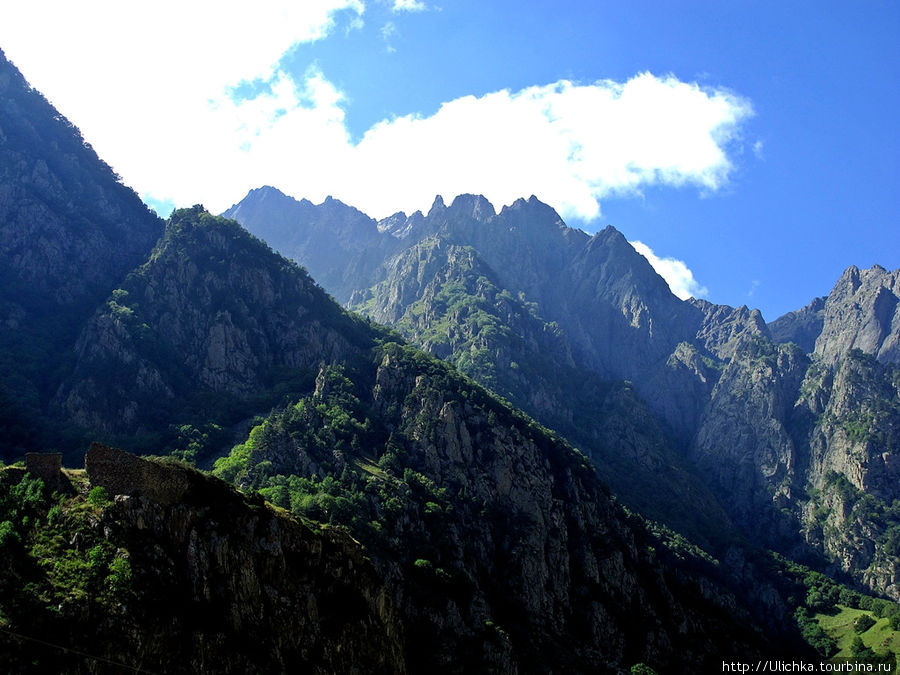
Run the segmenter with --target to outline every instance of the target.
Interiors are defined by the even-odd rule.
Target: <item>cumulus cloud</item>
[[[690,185],[713,191],[725,183],[732,168],[727,145],[737,137],[740,121],[752,112],[747,102],[724,91],[708,91],[673,78],[641,74],[625,83],[603,81],[582,86],[566,81],[512,92],[504,90],[479,97],[467,96],[445,103],[433,116],[408,115],[378,122],[355,144],[344,127],[343,97],[318,70],[293,87],[283,73],[277,79],[280,86],[257,100],[241,102],[231,112],[238,119],[251,116],[253,133],[246,136],[248,161],[241,170],[248,187],[269,182],[297,196],[320,199],[331,193],[377,217],[403,210],[427,209],[435,194],[482,193],[495,204],[507,204],[524,195],[535,194],[567,216],[589,221],[599,215],[602,198],[636,192],[653,184]],[[242,194],[222,194],[225,206]],[[276,117],[274,110],[288,111]]]
[[[283,98],[286,87],[277,63],[296,44],[324,39],[344,14],[352,27],[365,10],[362,0],[259,0],[251,5],[224,0],[160,0],[144,2],[44,0],[40,2],[0,3],[0,46],[31,83],[76,124],[99,153],[139,192],[181,204],[217,200],[209,184],[220,179],[233,190],[246,189],[235,167],[265,135],[267,125],[259,117],[268,99],[246,102],[240,111],[229,100],[229,89],[244,81],[275,81],[282,89],[275,94]],[[255,120],[256,136],[233,134]],[[291,114],[310,106],[301,96]]]
[[[632,240],[631,244],[635,250],[647,259],[658,274],[665,280],[673,294],[683,300],[693,297],[700,298],[705,297],[708,293],[708,289],[697,282],[693,274],[684,261],[669,257],[661,258],[655,254],[651,248],[642,242]]]
[[[604,81],[581,85],[564,81],[514,92],[505,90],[479,97],[467,96],[444,104],[434,115],[426,117],[411,115],[383,121],[370,129],[352,150],[359,175],[350,179],[379,184],[358,203],[382,214],[398,208],[423,208],[434,194],[483,193],[494,203],[509,203],[520,196],[534,193],[554,206],[564,215],[590,220],[600,214],[600,200],[611,195],[637,192],[652,184],[693,185],[709,190],[720,188],[733,168],[726,149],[738,134],[740,122],[753,112],[748,102],[725,91],[703,89],[697,85],[643,73],[624,83]]]
[[[425,3],[418,0],[394,0],[392,8],[392,12],[419,12],[427,9]]]
[[[600,214],[602,199],[637,193],[651,185],[691,186],[709,192],[726,183],[732,170],[732,146],[740,141],[741,123],[753,113],[749,102],[733,93],[644,72],[625,82],[557,83],[454,99],[429,116],[413,114],[382,120],[354,141],[345,123],[348,97],[314,66],[297,78],[277,65],[296,43],[324,38],[343,14],[350,27],[366,10],[360,0],[270,0],[248,5],[224,2],[161,0],[136,17],[132,3],[98,0],[84,3],[62,2],[49,14],[41,3],[8,3],[0,9],[0,42],[37,88],[43,89],[123,178],[146,198],[186,205],[201,202],[214,211],[224,210],[253,187],[268,183],[296,196],[319,200],[330,194],[379,217],[401,210],[427,209],[436,194],[481,193],[498,206],[533,193],[556,208],[564,216],[589,221]],[[235,85],[253,81],[252,95],[233,96]],[[40,43],[21,25],[31,20],[43,31]],[[411,9],[417,2],[399,1],[392,6]]]

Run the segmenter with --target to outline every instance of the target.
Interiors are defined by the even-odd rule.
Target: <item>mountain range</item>
[[[481,196],[436,199],[428,214],[396,214],[379,222],[332,198],[318,205],[260,187],[219,217],[197,205],[157,219],[0,52],[0,451],[7,462],[33,451],[59,451],[68,469],[40,477],[37,463],[0,472],[0,545],[10,570],[0,585],[0,657],[12,670],[90,672],[126,667],[161,672],[267,672],[300,669],[318,672],[698,672],[729,661],[830,656],[835,649],[807,613],[844,603],[888,619],[900,610],[900,513],[896,428],[900,409],[898,272],[849,268],[827,297],[767,325],[758,311],[679,299],[618,231],[610,227],[592,236],[570,227],[534,196],[497,211]]]
[[[394,327],[415,345],[444,359],[570,440],[594,459],[601,476],[628,505],[705,543],[733,532],[807,562],[823,561],[877,592],[900,600],[897,501],[900,496],[900,462],[897,455],[900,272],[849,267],[827,297],[767,324],[759,311],[676,298],[647,261],[611,226],[592,236],[567,227],[552,209],[531,196],[497,212],[482,196],[462,195],[448,206],[438,197],[428,214],[397,214],[378,223],[330,198],[317,207],[267,187],[254,190],[225,213],[322,278],[336,279],[332,294],[365,316]],[[366,266],[341,242],[354,240],[373,240]],[[339,266],[315,253],[320,250],[343,250]],[[372,266],[372,251],[385,253],[380,265]],[[276,214],[281,229],[269,228],[270,213]],[[691,494],[688,514],[678,507]]]

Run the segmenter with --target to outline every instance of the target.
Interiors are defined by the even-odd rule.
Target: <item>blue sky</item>
[[[761,307],[768,321],[827,292],[847,265],[900,267],[898,212],[900,85],[900,6],[895,2],[558,2],[550,3],[321,0],[261,0],[257,3],[87,0],[81,3],[33,2],[0,7],[0,46],[38,89],[81,129],[87,139],[144,199],[161,210],[201,202],[218,212],[263,183],[318,202],[329,193],[377,217],[427,207],[439,191],[447,200],[460,191],[483,192],[498,207],[532,193],[557,208],[569,224],[592,231],[611,223],[642,248],[682,295],[693,292],[714,302]]]

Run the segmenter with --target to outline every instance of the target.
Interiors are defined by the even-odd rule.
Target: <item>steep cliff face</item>
[[[143,262],[162,232],[163,222],[151,213],[84,141],[77,129],[29,85],[0,51],[0,328],[0,425],[7,429],[4,453],[24,450],[35,442],[52,443],[58,440],[44,422],[47,403],[56,388],[81,324],[130,269]]]
[[[700,470],[709,477],[731,513],[746,530],[759,540],[785,547],[795,538],[796,522],[782,510],[794,503],[798,488],[802,491],[802,451],[796,447],[790,431],[792,408],[809,361],[799,349],[790,345],[776,347],[766,340],[758,337],[748,337],[734,348],[735,354],[724,369],[714,388],[690,452]]]
[[[370,333],[364,323],[343,313],[301,269],[276,255],[233,222],[211,216],[197,207],[173,213],[164,237],[148,262],[128,277],[87,325],[77,343],[78,362],[72,375],[63,383],[55,399],[56,405],[69,418],[87,428],[111,434],[132,434],[187,421],[198,412],[216,418],[216,407],[238,406],[246,415],[265,410],[274,390],[309,385],[319,362],[345,358],[354,350],[352,342]]]
[[[825,297],[818,297],[802,309],[790,312],[780,317],[768,325],[773,338],[776,342],[781,343],[793,342],[799,346],[807,353],[813,352],[815,348],[815,343],[822,331],[824,322]]]
[[[900,486],[900,394],[900,375],[894,367],[880,364],[871,356],[857,350],[846,353],[834,369],[817,362],[807,375],[797,408],[808,415],[810,460],[807,482],[810,499],[803,512],[807,539],[824,552],[842,570],[896,599],[900,599]]]
[[[690,451],[723,495],[728,495],[729,512],[750,531],[774,547],[799,556],[818,555],[862,585],[897,599],[900,522],[895,500],[900,498],[896,432],[900,407],[894,367],[890,362],[892,334],[885,314],[875,310],[892,278],[879,269],[861,274],[852,267],[842,277],[831,296],[785,318],[772,332],[815,351],[803,357],[803,348],[788,344],[776,345],[761,332],[753,339],[739,344],[716,386]],[[869,353],[847,346],[865,344]],[[817,324],[823,327],[818,335],[811,334]]]
[[[801,402],[820,418],[813,432],[810,478],[819,482],[830,470],[842,474],[856,487],[880,499],[889,501],[897,497],[900,483],[900,459],[893,453],[900,445],[900,375],[895,368],[883,365],[863,353],[851,351],[843,357],[834,371],[826,375],[820,366],[806,377],[809,385]]]
[[[825,301],[823,328],[816,342],[815,352],[824,362],[832,364],[851,349],[856,348],[873,355],[882,362],[900,363],[900,311],[897,306],[900,299],[900,270],[891,272],[877,266],[867,270],[860,270],[854,266],[847,269]]]
[[[71,474],[72,492],[58,503],[31,490],[32,526],[22,526],[22,539],[3,543],[10,566],[0,592],[4,628],[21,637],[3,642],[0,652],[10,671],[88,673],[122,671],[248,673],[291,672],[331,673],[340,672],[403,673],[404,632],[386,586],[358,543],[339,530],[306,525],[256,500],[249,500],[224,483],[177,465],[150,462],[97,444],[86,455],[88,483],[78,474]],[[110,499],[96,493],[98,487],[106,488]]]
[[[217,473],[301,513],[345,524],[367,547],[392,584],[410,634],[407,661],[412,670],[539,672],[549,669],[580,671],[648,662],[669,673],[721,662],[721,649],[749,654],[757,648],[748,616],[711,563],[696,552],[650,534],[639,519],[626,517],[602,486],[586,460],[550,434],[437,361],[397,344],[385,344],[354,370],[322,370],[314,394],[271,416],[228,459],[217,462]]]
[[[846,351],[833,364],[817,353],[806,355],[794,343],[776,345],[761,334],[740,343],[714,389],[691,447],[692,456],[728,504],[729,512],[748,531],[775,548],[805,558],[817,554],[858,583],[898,600],[897,588],[900,532],[900,515],[895,506],[900,495],[897,428],[900,408],[895,367],[857,349]],[[868,344],[883,356],[882,341]],[[829,344],[820,337],[818,344]]]

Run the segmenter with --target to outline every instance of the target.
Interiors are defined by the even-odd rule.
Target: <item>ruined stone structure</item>
[[[25,463],[26,471],[33,476],[40,478],[49,489],[58,491],[64,488],[66,482],[62,473],[62,453],[39,453],[33,452],[25,454]]]
[[[94,442],[85,456],[85,466],[91,485],[104,487],[111,496],[116,494],[133,495],[143,495],[163,504],[172,504],[181,500],[191,485],[186,469],[173,465],[164,467],[126,452]]]

